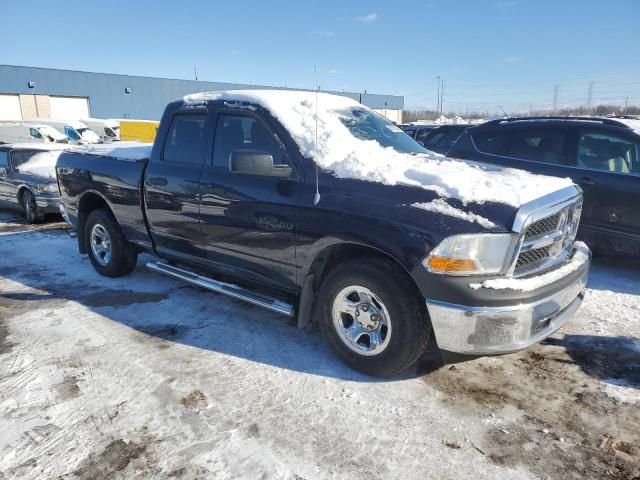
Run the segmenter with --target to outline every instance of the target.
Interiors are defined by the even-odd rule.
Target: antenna
[[[510,118],[506,111],[505,111],[501,105],[499,105],[499,107],[502,111],[504,114],[506,118]]]
[[[318,149],[318,93],[319,85],[318,87],[317,67],[318,66],[314,65],[315,85],[315,144],[316,156]],[[316,186],[316,190],[314,198],[314,205],[318,204],[320,200],[319,185],[319,169],[317,161],[317,157],[315,160]]]

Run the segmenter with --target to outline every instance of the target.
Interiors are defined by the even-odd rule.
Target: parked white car
[[[49,125],[37,124],[11,123],[0,124],[0,144],[27,143],[68,143],[68,139],[66,135],[62,133],[55,128]]]
[[[30,124],[37,124],[48,125],[64,133],[68,138],[70,143],[79,144],[96,143],[100,142],[100,137],[85,124],[77,120],[36,119],[35,119],[28,122]]]
[[[87,118],[80,121],[85,124],[105,142],[120,140],[120,121],[113,119],[105,119]]]

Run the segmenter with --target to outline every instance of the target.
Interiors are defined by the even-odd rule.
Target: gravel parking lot
[[[547,341],[525,352],[498,357],[467,359],[442,356],[432,347],[414,370],[397,379],[377,380],[354,373],[333,357],[317,331],[300,331],[276,315],[160,276],[145,269],[143,255],[133,275],[113,280],[99,276],[58,222],[27,228],[14,213],[0,213],[0,479],[241,478],[315,479],[320,478],[523,478],[640,478],[640,262],[611,258],[595,259],[586,300],[576,318]]]

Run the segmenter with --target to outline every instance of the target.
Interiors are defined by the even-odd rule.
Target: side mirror
[[[242,174],[279,177],[287,178],[291,176],[292,171],[291,167],[284,165],[275,166],[273,160],[273,156],[267,152],[256,150],[238,150],[230,152],[229,163],[230,171],[235,173]]]
[[[7,176],[7,168],[3,167],[0,167],[0,176]]]

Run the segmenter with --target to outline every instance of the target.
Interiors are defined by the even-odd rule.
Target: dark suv
[[[579,236],[597,251],[640,256],[640,121],[590,117],[544,117],[540,118],[517,118],[491,121],[468,130],[448,152],[449,157],[469,159],[522,169],[537,173],[570,178],[584,189],[584,203]]]

